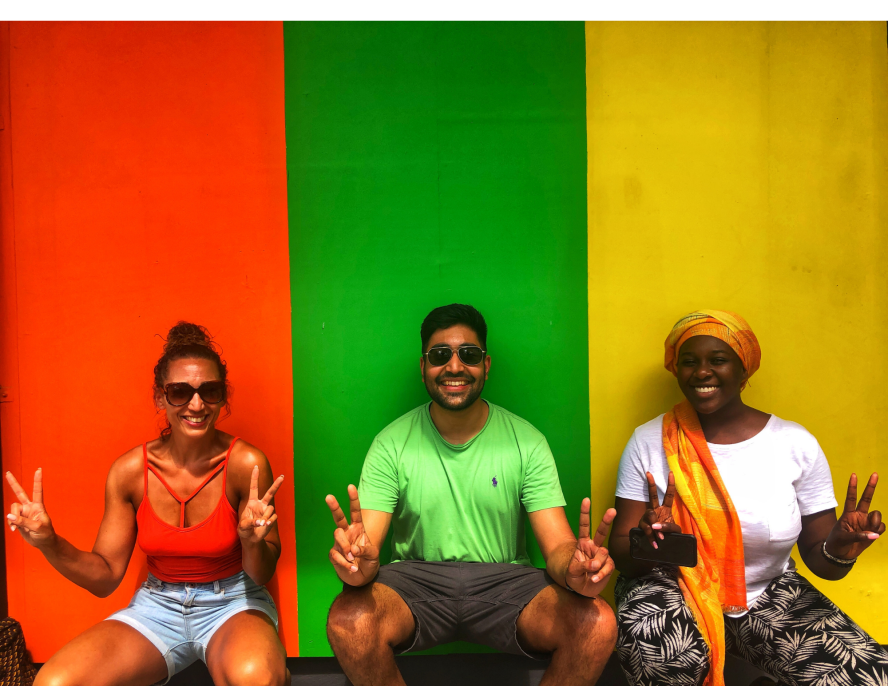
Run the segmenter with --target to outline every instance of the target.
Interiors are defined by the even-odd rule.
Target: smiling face
[[[433,401],[443,409],[457,411],[469,408],[480,396],[489,372],[491,360],[487,354],[479,365],[466,365],[459,358],[455,351],[464,345],[472,345],[482,347],[476,333],[470,328],[464,325],[456,325],[449,328],[435,331],[430,338],[425,352],[434,347],[450,347],[454,352],[447,364],[440,366],[431,366],[425,354],[421,359],[421,372],[427,390]]]
[[[730,404],[740,401],[740,389],[747,376],[739,357],[729,345],[720,339],[710,336],[692,336],[680,348],[677,364],[677,377],[680,388],[697,413],[711,414]]]
[[[155,398],[158,408],[165,411],[172,432],[185,438],[193,438],[205,435],[215,424],[224,405],[224,402],[208,404],[195,392],[187,404],[178,407],[169,404],[163,392],[156,392]],[[198,389],[202,383],[221,380],[217,365],[211,360],[192,358],[184,358],[170,362],[165,384],[176,383],[187,383]]]

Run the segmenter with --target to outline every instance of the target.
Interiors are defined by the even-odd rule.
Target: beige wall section
[[[634,427],[663,412],[682,398],[672,376],[662,368],[663,339],[679,316],[701,307],[735,310],[748,319],[763,346],[762,366],[745,395],[748,404],[800,423],[817,436],[831,464],[837,499],[842,500],[851,471],[865,476],[881,467],[884,474],[874,502],[888,515],[888,450],[884,438],[888,391],[885,245],[888,124],[887,26],[883,23],[587,24],[590,389],[593,494],[600,509],[612,502],[619,456]],[[888,539],[874,544],[844,582],[814,582],[882,643],[888,643],[888,616],[885,612]]]

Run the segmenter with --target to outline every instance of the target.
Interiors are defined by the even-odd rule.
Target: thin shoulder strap
[[[178,495],[169,485],[164,479],[162,475],[152,466],[148,464],[148,468],[153,472],[158,479],[167,489],[174,498],[183,504],[191,500],[218,472],[224,468],[225,464],[224,462],[216,466],[193,492],[187,496],[183,497]]]
[[[148,464],[147,441],[143,445],[144,472],[144,494],[143,498],[147,500],[148,494],[148,470],[149,466]]]
[[[235,436],[232,441],[226,454],[225,460],[223,462],[224,467],[223,476],[223,481],[222,485],[223,489],[223,497],[225,497],[226,491],[227,468],[230,456],[234,445],[239,439],[239,437]]]
[[[234,444],[239,438],[235,437],[230,445],[223,462],[215,467],[192,493],[185,497],[181,497],[169,485],[158,471],[148,463],[146,443],[144,448],[146,469],[145,476],[145,497],[147,497],[147,483],[148,479],[147,472],[149,468],[168,491],[180,504],[180,522],[179,527],[184,529],[185,513],[185,507],[188,501],[195,497],[212,478],[221,471],[223,471],[223,497],[225,497],[225,477],[227,473],[227,466],[229,457]]]

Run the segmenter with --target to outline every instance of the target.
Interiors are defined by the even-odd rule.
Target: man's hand
[[[594,538],[590,538],[590,516],[591,502],[589,498],[585,498],[581,505],[579,533],[575,551],[569,563],[565,576],[565,584],[572,590],[584,596],[595,598],[607,584],[608,579],[614,568],[614,563],[603,544],[607,536],[610,526],[616,515],[616,510],[611,508],[606,511],[595,533]]]
[[[326,502],[330,509],[337,528],[334,531],[334,544],[329,553],[330,560],[345,583],[354,586],[364,585],[376,576],[379,565],[379,549],[370,540],[364,528],[360,503],[357,488],[353,485],[348,485],[350,504],[351,524],[349,524],[336,498],[332,495],[326,496]]]
[[[886,525],[882,521],[880,512],[876,510],[868,512],[878,480],[878,473],[872,473],[859,503],[857,503],[857,475],[852,473],[849,481],[843,513],[826,539],[826,551],[832,556],[842,559],[855,559],[886,531]]]

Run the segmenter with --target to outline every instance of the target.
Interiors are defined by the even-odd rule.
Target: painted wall
[[[763,365],[747,394],[751,404],[804,424],[819,438],[830,460],[839,497],[852,469],[864,475],[885,463],[875,434],[886,411],[884,232],[886,221],[886,37],[884,24],[587,24],[554,24],[81,24],[0,24],[0,430],[4,468],[30,477],[37,465],[46,469],[48,507],[59,529],[81,547],[91,547],[101,514],[103,477],[115,456],[158,431],[150,399],[151,369],[161,350],[160,334],[182,316],[204,322],[222,342],[234,381],[233,415],[223,426],[257,443],[294,485],[278,493],[282,540],[300,548],[298,626],[294,546],[286,546],[275,581],[289,655],[329,655],[323,628],[326,610],[339,587],[327,561],[332,525],[322,497],[357,481],[367,446],[380,428],[427,398],[417,375],[420,321],[431,307],[448,302],[470,301],[488,317],[493,365],[487,396],[531,421],[550,438],[570,509],[591,489],[596,512],[612,503],[618,457],[633,428],[680,399],[674,380],[662,367],[662,340],[677,317],[701,305],[736,309],[750,320],[764,347]],[[10,613],[22,621],[35,660],[43,661],[72,636],[125,603],[145,569],[138,553],[119,592],[100,601],[62,580],[40,556],[7,532]],[[879,614],[888,548],[881,542],[869,550],[846,581],[820,586],[880,641],[888,643],[888,620]],[[96,400],[100,388],[116,389],[111,405]],[[886,511],[884,483],[875,500]]]
[[[58,531],[80,548],[91,548],[103,510],[104,477],[113,459],[133,446],[158,434],[151,396],[153,367],[162,350],[161,335],[180,317],[205,324],[222,344],[233,384],[232,415],[222,428],[245,437],[265,451],[275,470],[288,477],[276,500],[284,551],[273,585],[281,608],[282,634],[291,654],[297,654],[296,581],[292,489],[292,409],[283,86],[283,44],[280,24],[16,23],[0,26],[4,128],[0,129],[3,281],[0,384],[11,387],[12,402],[0,403],[3,467],[23,476],[29,489],[36,466],[45,468],[47,508]],[[143,557],[138,550],[118,591],[102,601],[63,579],[38,553],[6,529],[10,614],[21,621],[34,661],[43,662],[72,637],[125,604],[145,574]],[[7,510],[11,491],[4,489]]]
[[[588,487],[588,441],[584,69],[582,24],[284,24],[293,311],[297,541],[300,563],[300,655],[331,655],[324,631],[327,609],[342,585],[328,563],[333,524],[323,496],[331,492],[344,499],[348,483],[358,483],[362,462],[373,437],[390,422],[428,399],[419,374],[421,320],[434,306],[463,301],[477,306],[488,321],[492,369],[485,396],[527,419],[546,435],[555,454],[573,524]],[[450,649],[477,649],[467,644]]]
[[[681,398],[673,377],[662,368],[664,338],[678,317],[701,306],[735,310],[748,319],[762,344],[764,360],[745,397],[750,405],[800,423],[817,436],[830,462],[838,501],[842,501],[851,471],[866,476],[886,464],[883,435],[888,377],[884,344],[888,334],[885,279],[888,106],[885,22],[878,23],[586,24],[587,67],[590,383],[592,482],[600,503],[613,497],[617,460],[634,427],[665,411]],[[888,545],[882,540],[864,554],[847,580],[831,583],[808,577],[882,643],[888,642],[888,617],[883,613]],[[876,506],[888,511],[888,482],[876,491]]]

